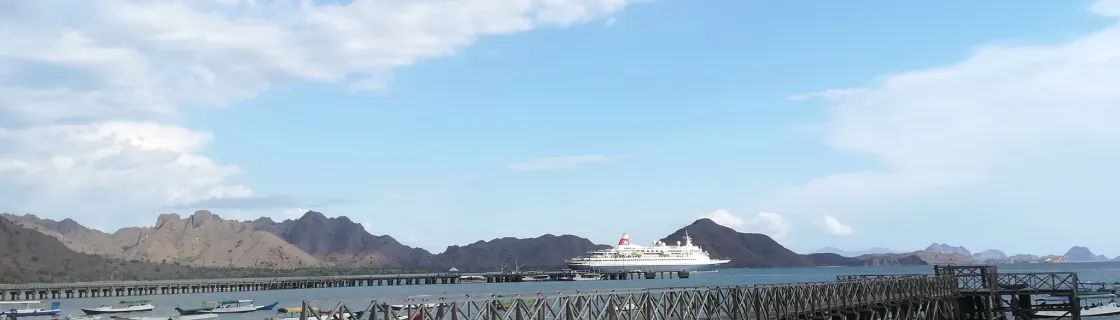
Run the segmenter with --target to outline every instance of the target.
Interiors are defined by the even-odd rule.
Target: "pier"
[[[345,287],[450,284],[467,283],[464,279],[481,279],[477,282],[496,283],[521,282],[526,277],[540,276],[550,280],[556,280],[576,273],[568,270],[560,271],[507,273],[502,272],[480,273],[445,273],[332,276],[219,279],[147,281],[108,281],[63,283],[0,284],[0,301],[47,299],[58,299],[100,297],[115,297],[224,292],[236,292]],[[603,280],[625,280],[671,278],[688,278],[689,272],[655,272],[634,271],[626,272],[601,273]]]
[[[999,274],[993,266],[935,267],[935,274],[901,275],[868,275],[842,276],[832,282],[688,288],[667,288],[534,293],[485,293],[437,297],[419,296],[395,299],[382,297],[356,304],[351,302],[303,301],[299,319],[340,319],[342,314],[361,311],[363,320],[699,320],[717,319],[756,320],[768,319],[781,320],[805,319],[836,320],[982,320],[1033,319],[1035,311],[1064,311],[1066,315],[1057,319],[1081,320],[1077,273],[1019,273]],[[1031,304],[1032,296],[1043,294],[1068,297],[1069,303],[1043,307]],[[351,310],[352,305],[362,309]]]
[[[341,312],[364,311],[360,320],[697,320],[705,319],[782,320],[988,320],[1033,319],[1038,311],[1057,312],[1065,315],[1057,319],[1081,320],[1081,289],[1077,273],[1001,273],[993,266],[935,266],[932,274],[846,275],[829,282],[702,287],[543,292],[485,293],[446,295],[428,295],[396,298],[384,296],[367,299],[350,299],[346,301],[304,301],[300,319],[335,319]],[[92,282],[88,283],[0,285],[0,293],[6,299],[57,299],[87,297],[170,294],[414,284],[455,284],[465,276],[479,278],[491,283],[516,282],[523,277],[539,276],[554,279],[573,273],[568,271],[517,274],[503,273],[464,274],[460,273],[199,280],[144,282]],[[623,272],[603,275],[604,279],[650,279],[660,277],[687,277],[688,273]],[[1065,297],[1064,302],[1041,305],[1032,302],[1044,296]]]

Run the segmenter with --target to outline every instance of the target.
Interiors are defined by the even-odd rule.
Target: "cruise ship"
[[[631,245],[628,234],[623,234],[616,247],[609,249],[594,251],[582,256],[568,260],[567,264],[570,269],[603,272],[647,271],[715,271],[718,265],[724,264],[730,261],[710,258],[708,253],[692,243],[692,239],[686,232],[683,238],[685,244],[668,245],[660,241],[654,242],[651,246]]]

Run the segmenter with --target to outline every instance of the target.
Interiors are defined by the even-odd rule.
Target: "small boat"
[[[551,276],[547,275],[536,275],[528,276],[529,275],[521,277],[521,281],[529,282],[530,281],[549,281]]]
[[[460,283],[483,283],[487,281],[486,277],[478,275],[464,275],[459,277],[459,279],[458,279]]]
[[[50,309],[39,307],[37,308],[32,305],[41,305],[43,303],[39,301],[2,301],[0,304],[0,317],[20,317],[43,316],[55,316],[59,314],[60,310],[60,302],[52,302],[50,308]],[[22,308],[17,307],[22,306]]]
[[[69,320],[100,320],[102,316],[98,315],[87,315],[85,316],[68,316],[64,319]]]
[[[1116,294],[1092,294],[1090,295],[1080,295],[1082,309],[1079,314],[1083,317],[1104,316],[1120,315],[1120,307],[1115,300]],[[1052,311],[1049,310],[1045,311],[1036,311],[1034,316],[1042,318],[1055,318],[1068,316],[1070,312],[1062,310],[1056,310]],[[1054,296],[1036,299],[1039,305],[1044,305],[1053,303],[1062,304],[1068,303],[1068,297]]]
[[[180,315],[167,317],[161,316],[111,316],[112,319],[129,320],[199,320],[214,319],[218,318],[218,314],[197,314],[195,315]]]
[[[219,306],[216,307],[209,310],[200,311],[200,313],[211,313],[215,314],[234,313],[244,313],[265,310],[272,310],[280,302],[275,302],[269,305],[263,306],[256,306],[253,302],[255,300],[232,300],[228,301],[222,301]]]
[[[329,320],[341,320],[353,318],[357,318],[360,319],[364,311],[360,311],[348,313],[342,313],[324,312],[317,308],[313,307],[308,311],[315,311],[320,313],[318,317],[312,315],[308,315],[308,319]],[[281,316],[267,318],[264,320],[300,320],[302,309],[301,307],[289,307],[285,308],[279,308],[277,311],[278,314],[284,314]]]
[[[566,275],[560,279],[563,281],[582,281],[599,280],[603,280],[603,275],[598,273],[588,272],[581,272],[579,273],[575,273]]]
[[[80,308],[84,313],[90,315],[116,313],[141,312],[154,310],[154,306],[152,305],[150,300],[131,300],[129,301],[120,301],[118,304],[123,306],[104,305],[94,308]]]
[[[202,314],[206,311],[212,310],[218,306],[219,302],[215,301],[209,302],[203,302],[204,306],[196,308],[186,309],[179,307],[173,308],[181,315],[193,315]]]

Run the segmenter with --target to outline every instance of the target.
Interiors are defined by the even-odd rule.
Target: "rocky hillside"
[[[1063,256],[1067,259],[1072,262],[1086,262],[1105,261],[1109,261],[1110,259],[1102,255],[1096,255],[1089,249],[1085,247],[1078,246],[1074,246],[1066,252]]]
[[[946,244],[939,243],[935,243],[927,247],[924,251],[936,253],[947,254],[957,254],[962,255],[967,257],[971,257],[972,253],[964,247],[958,246],[953,246]]]
[[[248,223],[222,219],[208,211],[200,210],[185,219],[176,214],[164,214],[159,216],[154,227],[140,227],[125,228],[111,234],[87,228],[68,219],[58,222],[29,215],[21,216],[6,215],[7,220],[12,220],[61,240],[70,250],[115,258],[191,266],[249,268],[301,268],[323,266],[320,261],[271,233],[253,230],[252,226]]]
[[[69,218],[58,221],[43,219],[31,214],[21,216],[5,213],[2,216],[22,227],[32,229],[61,241],[65,246],[74,251],[82,253],[115,257],[119,257],[123,255],[122,243],[118,243],[111,235],[100,231],[88,228]]]
[[[8,219],[0,219],[0,254],[6,257],[21,257],[0,260],[0,283],[55,282],[66,282],[112,280],[168,279],[191,274],[190,270],[182,267],[139,262],[133,262],[110,259],[104,257],[73,251],[54,236],[47,235],[35,229],[21,227]]]
[[[309,211],[300,218],[277,223],[267,218],[262,218],[252,222],[254,230],[264,231],[273,234],[309,254],[320,257],[322,260],[350,267],[385,267],[402,268],[418,267],[431,262],[432,254],[423,249],[410,247],[402,244],[390,236],[371,235],[361,224],[352,221],[346,217],[328,218],[320,212]]]
[[[502,267],[509,269],[518,267],[523,268],[555,269],[564,267],[565,260],[578,256],[590,251],[611,248],[607,245],[598,245],[587,239],[571,235],[563,235],[559,236],[547,234],[539,237],[524,239],[509,237],[477,242],[464,246],[450,246],[443,252],[433,257],[432,264],[442,269],[455,267],[461,270],[484,271],[495,271]]]
[[[865,264],[861,260],[827,253],[803,255],[791,251],[764,234],[742,233],[716,223],[709,219],[700,219],[660,240],[668,244],[675,244],[682,240],[686,231],[693,239],[694,243],[702,247],[715,258],[730,259],[731,261],[726,267],[770,268],[775,267],[808,267],[822,265],[834,266],[839,265],[849,266]]]
[[[972,254],[972,258],[981,261],[987,261],[991,260],[996,261],[1007,259],[1008,257],[1005,253],[999,250],[990,249],[984,251]]]
[[[319,212],[309,211],[298,219],[282,221],[278,223],[266,218],[262,218],[252,222],[254,229],[272,233],[291,244],[325,261],[349,267],[361,267],[382,268],[386,267],[437,270],[446,270],[452,267],[462,270],[493,271],[503,267],[514,268],[514,262],[524,268],[558,268],[565,260],[591,250],[609,247],[596,244],[587,239],[571,235],[556,236],[551,234],[533,238],[522,239],[509,237],[477,242],[463,246],[450,246],[443,253],[433,254],[421,248],[415,248],[402,244],[390,236],[370,234],[361,224],[352,221],[346,217],[329,218]]]

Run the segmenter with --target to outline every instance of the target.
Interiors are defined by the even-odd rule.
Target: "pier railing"
[[[363,301],[364,320],[568,320],[597,319],[611,320],[642,319],[773,319],[795,317],[818,317],[831,314],[858,313],[872,319],[909,319],[906,315],[941,313],[943,319],[951,318],[954,298],[959,294],[956,280],[951,277],[915,277],[909,278],[798,284],[683,288],[610,290],[543,293],[496,293],[430,297],[383,298]],[[325,319],[352,312],[346,304],[338,303],[333,309],[319,310],[315,301],[304,301],[300,319]]]

